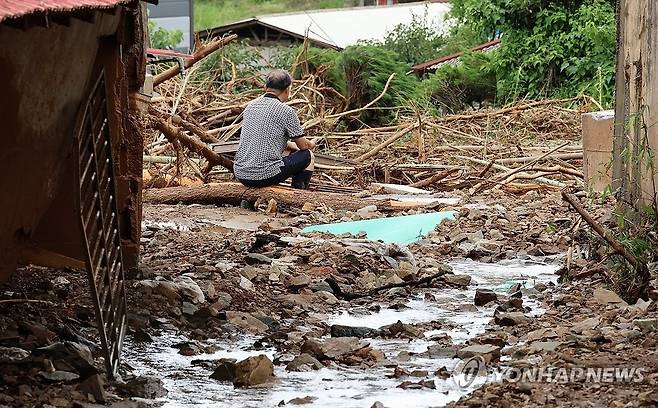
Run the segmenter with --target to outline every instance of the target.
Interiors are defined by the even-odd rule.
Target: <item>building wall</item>
[[[183,40],[178,45],[176,49],[182,51],[188,51],[192,48],[194,39],[193,12],[193,0],[160,0],[158,5],[149,4],[148,9],[149,19],[157,23],[161,27],[168,30],[180,30],[183,34]]]
[[[51,24],[47,27],[34,26],[21,30],[0,24],[0,94],[0,116],[3,122],[3,131],[0,135],[0,236],[0,282],[14,272],[25,243],[38,243],[40,248],[77,259],[83,259],[81,237],[75,212],[73,166],[77,158],[73,157],[76,119],[90,84],[102,39],[109,39],[116,44],[126,38],[134,38],[134,24],[123,25],[126,9],[118,8],[115,14],[97,12],[91,21],[71,18],[67,25]],[[116,162],[115,170],[117,178],[133,180],[132,186],[120,187],[121,206],[124,214],[129,214],[128,225],[141,217],[141,213],[125,208],[139,191],[139,179],[129,176],[141,162],[141,133],[122,131],[130,127],[122,118],[116,129]],[[144,65],[131,60],[140,53],[132,45],[123,48],[125,60],[116,61],[125,69],[122,82],[111,82],[110,86],[118,92],[140,82],[139,75]],[[113,107],[111,115],[128,118],[127,100]],[[139,233],[128,228],[126,238],[137,236],[137,246]],[[140,145],[137,158],[133,157],[136,145]]]

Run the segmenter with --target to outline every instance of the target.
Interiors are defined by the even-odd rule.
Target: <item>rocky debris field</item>
[[[461,197],[458,220],[441,224],[434,232],[408,246],[371,241],[362,236],[334,236],[322,233],[300,234],[301,228],[313,224],[388,216],[374,208],[354,212],[330,210],[316,205],[284,214],[233,207],[145,205],[140,272],[127,280],[130,327],[120,381],[108,382],[98,352],[93,310],[86,296],[86,272],[29,267],[20,271],[0,291],[0,367],[0,406],[91,406],[101,402],[116,406],[181,406],[199,399],[218,407],[229,397],[243,406],[297,405],[322,406],[397,406],[414,401],[414,407],[453,404],[457,406],[584,406],[599,400],[603,406],[654,406],[658,372],[656,304],[651,300],[628,305],[595,277],[556,285],[558,265],[569,262],[566,278],[589,264],[597,249],[595,240],[580,230],[584,227],[557,194],[534,191],[514,197],[494,190],[476,198]],[[641,382],[578,382],[560,383],[511,381],[458,388],[454,366],[475,357],[487,363],[484,374],[510,367],[642,367]],[[591,210],[599,219],[610,217],[605,206]],[[187,384],[188,389],[178,390],[176,384]]]

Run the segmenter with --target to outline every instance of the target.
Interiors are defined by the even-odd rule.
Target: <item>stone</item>
[[[233,382],[236,376],[236,359],[220,359],[218,364],[209,378],[219,381]]]
[[[188,276],[181,276],[174,280],[174,282],[178,289],[178,293],[184,298],[188,300],[192,303],[205,303],[205,296],[203,292],[197,283]]]
[[[633,321],[633,324],[637,327],[643,332],[648,332],[657,331],[658,329],[658,319],[656,318],[651,318],[649,319],[637,319]]]
[[[614,292],[606,289],[598,288],[594,292],[593,297],[598,303],[606,305],[611,304],[619,306],[625,306],[628,304]]]
[[[56,370],[51,372],[45,371],[39,371],[39,375],[45,379],[52,382],[68,382],[76,380],[80,378],[80,375],[66,371]]]
[[[244,268],[240,271],[240,274],[247,279],[251,281],[253,281],[260,273],[259,269],[253,266],[249,265]]]
[[[247,387],[267,383],[273,381],[274,377],[274,369],[273,364],[266,355],[260,355],[256,356],[250,357],[235,364],[235,377],[233,381],[234,386],[239,387]]]
[[[411,325],[403,323],[399,321],[395,323],[390,325],[382,326],[379,330],[380,335],[385,336],[397,337],[402,336],[410,338],[417,338],[423,335],[423,331]]]
[[[457,351],[457,356],[461,359],[466,359],[477,356],[482,357],[487,363],[496,360],[500,358],[500,354],[501,348],[493,345],[480,344],[476,344],[462,348]]]
[[[246,290],[253,291],[254,289],[254,285],[250,280],[243,276],[240,276],[239,286],[243,289]]]
[[[309,202],[305,202],[302,207],[302,211],[305,212],[310,212],[314,211],[316,207],[315,204],[313,204]]]
[[[310,354],[306,353],[302,353],[302,354],[294,358],[291,362],[287,364],[286,369],[287,371],[304,372],[318,370],[324,367],[323,364]]]
[[[192,303],[188,302],[183,302],[182,305],[181,309],[183,314],[189,315],[192,316],[196,314],[199,309],[199,307]]]
[[[356,213],[361,216],[367,216],[377,211],[377,206],[375,205],[368,205],[357,210]]]
[[[376,330],[366,327],[356,327],[340,325],[332,325],[330,330],[332,337],[354,337],[361,338],[372,337],[376,334]]]
[[[96,374],[89,377],[80,383],[79,387],[81,392],[85,395],[91,395],[96,403],[98,402],[102,403],[107,401],[107,395],[104,389],[104,382],[101,376]]]
[[[487,289],[476,289],[474,300],[474,304],[477,306],[483,306],[498,299],[497,294],[491,290]]]
[[[494,315],[494,322],[501,326],[514,326],[528,322],[530,319],[521,312],[509,312],[507,313],[498,313]]]
[[[562,342],[556,341],[536,341],[530,344],[530,350],[533,351],[552,352],[556,350],[559,346],[563,344]]]
[[[469,275],[452,274],[448,274],[443,277],[444,280],[450,284],[456,285],[462,287],[467,287],[471,282],[471,276]]]
[[[250,265],[259,264],[270,264],[272,263],[272,259],[262,254],[256,253],[248,253],[245,257],[245,262]]]
[[[414,279],[418,271],[418,268],[416,268],[410,263],[406,261],[400,261],[396,273],[398,277],[404,281],[408,281]]]
[[[34,350],[33,354],[37,356],[43,356],[53,362],[58,366],[71,367],[83,378],[99,373],[94,365],[94,361],[91,352],[87,346],[73,342],[67,341],[63,342],[54,343],[46,347],[39,348]]]
[[[333,290],[329,284],[324,280],[316,282],[312,283],[311,282],[308,286],[309,289],[314,292],[327,292],[333,294]]]
[[[269,327],[264,323],[249,313],[232,311],[226,311],[226,319],[231,323],[247,331],[254,333],[262,333],[268,330]]]
[[[496,307],[495,312],[508,312],[517,311],[524,312],[523,305],[523,300],[518,297],[512,297],[507,300]],[[515,293],[521,293],[520,291]]]
[[[11,364],[19,362],[30,356],[29,352],[23,349],[15,347],[0,347],[0,364]]]
[[[591,330],[597,327],[601,322],[600,318],[596,317],[592,317],[579,322],[575,324],[570,328],[573,333],[580,334],[584,332],[584,331]]]
[[[291,278],[288,282],[287,286],[294,290],[300,289],[309,285],[311,281],[310,277],[303,273],[298,275]]]
[[[129,380],[124,383],[118,383],[116,386],[119,391],[128,396],[149,399],[155,399],[163,397],[167,395],[168,391],[164,388],[163,381],[159,378],[151,376],[140,376]]]
[[[294,398],[288,401],[288,404],[297,405],[302,405],[309,404],[316,400],[317,398],[318,397],[311,396],[307,396],[302,398],[300,397]]]
[[[335,360],[345,356],[353,354],[358,350],[367,346],[367,344],[362,343],[357,337],[339,337],[335,338],[331,338],[320,341],[313,339],[307,339],[305,343],[301,346],[301,353],[307,353],[321,360],[327,360],[325,359]]]

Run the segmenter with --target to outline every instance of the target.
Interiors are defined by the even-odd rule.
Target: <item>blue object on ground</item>
[[[317,225],[310,226],[303,229],[301,233],[320,232],[324,232],[339,235],[339,234],[350,233],[355,235],[365,231],[369,240],[380,240],[388,243],[409,244],[419,240],[444,220],[455,220],[456,211],[444,211],[423,214],[373,219],[359,221]]]

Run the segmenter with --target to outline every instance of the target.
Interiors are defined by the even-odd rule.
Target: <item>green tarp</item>
[[[369,240],[380,240],[388,243],[409,244],[419,240],[444,220],[455,220],[456,211],[445,211],[440,212],[374,219],[350,222],[345,222],[310,226],[303,229],[301,233],[307,233],[319,231],[338,235],[346,233],[350,233],[355,235],[361,232],[365,232]]]

